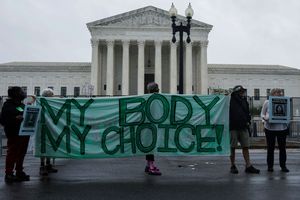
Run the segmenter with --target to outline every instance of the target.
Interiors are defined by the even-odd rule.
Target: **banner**
[[[221,95],[200,96],[194,95],[180,95],[160,94],[151,94],[136,96],[89,98],[38,98],[37,101],[42,108],[38,131],[36,135],[35,146],[35,156],[44,156],[66,158],[97,158],[124,157],[151,154],[162,156],[181,155],[228,155],[230,150],[229,139],[228,112],[229,108],[228,103],[228,97]]]

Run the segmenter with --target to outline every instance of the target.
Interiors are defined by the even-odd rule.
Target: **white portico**
[[[91,74],[91,84],[94,85],[94,90],[96,95],[125,95],[144,94],[146,84],[153,81],[157,82],[163,93],[177,93],[179,65],[178,44],[171,42],[172,35],[171,20],[168,12],[152,6],[143,8],[96,21],[86,24],[91,34],[92,53]],[[191,43],[185,43],[184,52],[184,93],[190,94],[192,93],[203,94],[207,94],[208,88],[208,79],[207,56],[208,35],[213,26],[199,21],[192,20],[191,25]],[[184,23],[185,17],[179,16],[176,18]]]

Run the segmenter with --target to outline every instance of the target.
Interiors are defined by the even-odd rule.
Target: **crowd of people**
[[[23,113],[25,105],[23,100],[26,98],[26,94],[21,87],[17,87],[8,88],[8,98],[3,105],[0,117],[0,121],[4,128],[4,131],[7,138],[7,152],[5,166],[5,176],[4,178],[6,182],[15,182],[28,181],[30,180],[30,176],[24,172],[24,168],[23,165],[29,142],[30,136],[19,135],[20,126],[23,119]],[[246,90],[243,86],[239,85],[234,87],[231,95],[229,109],[229,121],[230,143],[231,150],[230,153],[230,161],[231,163],[230,172],[237,175],[239,171],[235,163],[235,151],[239,143],[242,149],[242,152],[245,163],[245,173],[259,174],[260,170],[254,167],[250,161],[249,150],[249,145],[250,147],[248,129],[251,123],[251,117],[246,96]],[[263,105],[261,112],[261,117],[264,123],[264,127],[267,144],[267,172],[273,172],[275,142],[277,138],[279,150],[279,158],[281,170],[283,172],[290,172],[286,165],[286,161],[287,157],[286,152],[286,137],[289,131],[289,124],[285,123],[271,123],[269,120],[269,102],[267,99]],[[50,173],[55,173],[58,171],[51,163],[51,158],[47,157],[40,157],[40,176],[46,176]],[[154,154],[147,154],[145,172],[150,175],[160,175],[162,174],[159,169],[154,163]],[[158,83],[152,82],[147,85],[148,93],[159,93]],[[42,93],[42,97],[50,97],[54,95],[53,90],[47,87]],[[282,93],[280,89],[276,88],[271,90],[271,96],[282,96]],[[34,100],[28,103],[33,104]]]

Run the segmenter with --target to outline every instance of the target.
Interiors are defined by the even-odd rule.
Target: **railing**
[[[262,124],[262,120],[258,119],[253,119],[251,125],[251,136],[254,137],[260,137],[265,136],[263,122]],[[290,123],[290,132],[288,136],[290,138],[296,138],[300,140],[300,120],[291,120]]]

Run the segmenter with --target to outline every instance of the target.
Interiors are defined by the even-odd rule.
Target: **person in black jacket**
[[[27,150],[30,136],[19,136],[19,132],[21,123],[23,119],[23,115],[24,105],[22,102],[26,97],[26,93],[22,89],[21,87],[12,87],[8,89],[8,97],[9,97],[3,105],[1,115],[1,123],[4,127],[4,131],[7,138],[7,150],[5,170],[6,175],[5,176],[5,182],[24,181],[29,181],[30,176],[26,174],[23,170],[23,164],[24,160]],[[14,176],[14,169],[17,172]]]
[[[235,150],[237,147],[239,142],[242,148],[243,156],[246,164],[245,173],[255,173],[257,174],[261,171],[253,167],[250,161],[249,150],[249,135],[247,130],[251,122],[251,117],[249,109],[249,105],[246,98],[245,94],[247,90],[240,85],[238,85],[233,88],[233,92],[232,92],[230,101],[229,120],[230,135],[231,151],[230,157],[231,165],[230,172],[234,174],[238,174],[238,170],[235,164]]]

